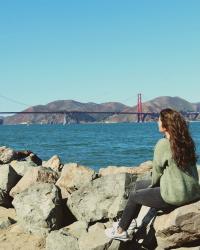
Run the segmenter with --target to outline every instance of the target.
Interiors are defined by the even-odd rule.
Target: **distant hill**
[[[200,111],[200,103],[194,104],[191,103],[179,97],[161,96],[163,97],[158,97],[149,101],[143,103],[143,111],[146,112],[159,112],[163,109],[166,108],[170,108],[174,109],[178,111],[197,111],[198,107]],[[115,115],[113,116],[108,118],[106,122],[130,122],[138,120],[136,115]],[[137,106],[132,107],[127,108],[123,111],[132,112],[137,112]],[[147,117],[147,121],[148,120],[152,119],[149,117]]]
[[[118,102],[110,102],[99,104],[93,103],[91,102],[87,103],[83,103],[72,100],[59,100],[52,102],[45,105],[39,105],[31,107],[22,111],[29,112],[58,111],[115,111],[121,111],[128,107],[128,106]],[[4,120],[4,124],[58,124],[63,123],[63,114],[17,114],[12,116],[6,117]],[[98,122],[106,119],[110,115],[106,114],[78,114],[68,120],[69,123],[74,123],[78,119],[82,123],[94,122]]]
[[[56,100],[58,101],[51,102],[45,105],[39,105],[31,107],[23,111],[31,112],[32,111],[97,111],[112,111],[137,112],[137,106],[131,107],[118,102],[108,102],[99,104],[91,102],[85,103],[78,102],[73,100]],[[161,109],[166,108],[170,108],[175,109],[178,111],[200,111],[200,103],[191,103],[179,97],[162,96],[149,101],[143,103],[143,112],[160,112]],[[58,124],[63,123],[63,114],[18,114],[4,118],[4,124]],[[77,114],[72,117],[68,117],[67,123],[76,123],[78,119],[79,123],[97,122],[133,122],[137,120],[137,115],[120,115],[98,114]],[[151,120],[151,118],[147,116],[147,120]]]

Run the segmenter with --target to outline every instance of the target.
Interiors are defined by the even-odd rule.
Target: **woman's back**
[[[156,185],[160,178],[161,197],[168,203],[174,205],[183,205],[196,200],[200,199],[200,186],[198,180],[198,174],[196,165],[188,166],[187,170],[184,170],[177,166],[177,165],[173,159],[169,140],[164,138],[159,140],[155,148],[153,166],[152,185]]]

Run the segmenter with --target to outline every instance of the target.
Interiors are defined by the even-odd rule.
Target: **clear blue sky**
[[[159,96],[179,96],[191,102],[200,102],[199,88],[200,78],[200,0],[194,0],[120,0],[7,0],[0,3],[0,111],[22,110],[27,107],[21,104],[34,105],[43,104],[60,99],[71,99],[83,102],[93,102],[100,103],[110,101],[117,101],[132,106],[136,104],[137,98],[137,93],[142,92],[144,102]],[[9,98],[18,101],[13,103]]]

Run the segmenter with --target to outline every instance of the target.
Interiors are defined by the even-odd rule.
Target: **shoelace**
[[[115,233],[116,232],[114,227],[113,226],[111,233],[114,237]]]

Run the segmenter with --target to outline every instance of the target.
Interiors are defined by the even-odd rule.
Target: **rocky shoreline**
[[[114,250],[155,249],[159,250],[164,249],[200,249],[200,201],[178,208],[167,214],[159,211],[156,217],[150,217],[150,210],[145,218],[148,223],[142,224],[142,216],[147,213],[148,209],[143,207],[138,219],[138,223],[142,225],[131,242],[125,243],[115,240],[111,240],[106,237],[104,233],[105,228],[110,227],[113,221],[119,218],[126,204],[130,190],[134,189],[136,180],[150,178],[152,164],[151,160],[136,167],[122,167],[110,166],[100,169],[98,173],[87,167],[72,163],[63,164],[57,155],[47,161],[43,161],[33,153],[29,151],[20,152],[6,147],[0,147],[0,250],[12,249],[57,250]]]

